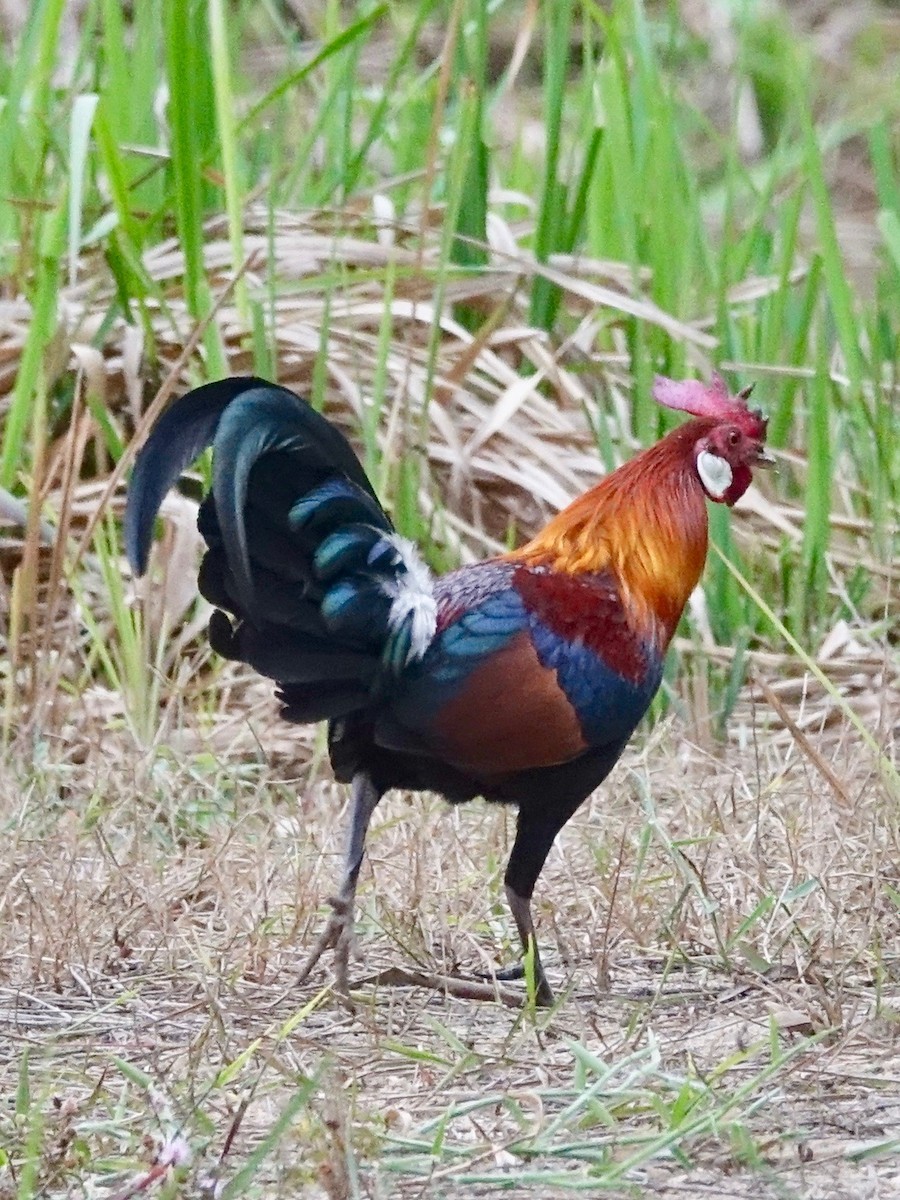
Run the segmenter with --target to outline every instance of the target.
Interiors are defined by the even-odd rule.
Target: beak
[[[761,445],[757,450],[754,458],[753,465],[765,469],[776,467],[777,463],[776,458],[767,451]]]

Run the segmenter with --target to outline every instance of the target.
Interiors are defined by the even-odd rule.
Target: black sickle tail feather
[[[245,662],[279,683],[287,718],[303,722],[331,718],[365,707],[387,677],[395,677],[424,645],[422,604],[427,628],[430,602],[421,575],[414,581],[418,605],[396,600],[416,567],[412,566],[349,443],[336,428],[291,391],[251,377],[208,384],[182,397],[160,419],[137,458],[125,518],[127,556],[138,573],[146,569],[155,516],[166,493],[184,469],[205,447],[213,446],[213,488],[201,505],[198,524],[208,548],[198,579],[201,592],[218,609],[210,623],[210,644],[223,656]]]

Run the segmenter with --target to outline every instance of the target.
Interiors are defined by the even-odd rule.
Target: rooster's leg
[[[535,990],[535,1002],[538,1006],[547,1007],[553,1004],[554,996],[547,980],[540,958],[532,916],[530,898],[518,894],[508,883],[505,889],[508,903],[522,942],[523,949],[527,954],[529,947],[533,947],[533,959]],[[524,977],[524,964],[517,964],[506,971],[495,972],[495,978],[501,981]]]
[[[536,882],[545,862],[556,835],[577,807],[577,802],[565,806],[542,808],[522,805],[519,810],[516,837],[505,875],[505,889],[508,903],[525,951],[533,947],[535,998],[537,1004],[545,1007],[553,1004],[554,998],[541,963],[531,910],[531,900]],[[499,980],[521,978],[524,974],[523,965],[519,964],[494,975]]]
[[[348,843],[341,886],[337,894],[329,899],[333,912],[301,969],[297,982],[303,984],[325,951],[332,948],[335,952],[335,974],[337,990],[346,995],[349,991],[348,968],[354,933],[354,910],[356,887],[365,847],[365,840],[371,816],[382,795],[366,772],[359,772],[353,777],[351,802],[352,808]]]

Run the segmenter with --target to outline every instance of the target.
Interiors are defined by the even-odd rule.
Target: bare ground
[[[569,1195],[572,1190],[655,1196],[900,1197],[896,1151],[900,1106],[900,878],[896,808],[851,734],[823,714],[813,731],[818,765],[749,693],[727,746],[701,748],[669,719],[628,752],[612,779],[565,830],[540,882],[537,919],[560,1004],[548,1015],[448,997],[436,990],[379,985],[371,980],[393,965],[471,977],[514,955],[500,881],[514,826],[510,812],[478,803],[452,810],[435,798],[390,797],[376,816],[362,881],[357,1009],[349,1014],[330,993],[327,967],[303,990],[291,981],[318,927],[337,866],[345,796],[329,779],[317,735],[279,727],[268,699],[251,706],[251,720],[211,725],[205,740],[168,730],[169,749],[141,753],[122,731],[74,738],[69,759],[37,741],[3,778],[0,944],[0,1136],[14,1167],[0,1176],[0,1196],[15,1196],[14,1171],[31,1136],[41,1143],[41,1195],[129,1195],[150,1178],[159,1155],[192,1152],[175,1194],[293,1196]],[[27,1078],[30,1111],[43,1114],[39,1133],[14,1110]],[[884,687],[882,733],[890,744],[896,693]],[[233,1182],[259,1145],[266,1151],[252,1182]]]
[[[328,1197],[612,1194],[823,1197],[900,1195],[896,1172],[899,887],[897,809],[859,733],[792,657],[753,649],[746,656],[759,684],[742,694],[718,746],[704,656],[729,667],[697,609],[697,643],[682,643],[676,712],[631,749],[609,783],[566,829],[541,881],[536,912],[559,1008],[542,1014],[372,981],[393,966],[471,977],[515,955],[500,883],[514,828],[511,813],[477,804],[453,811],[434,798],[391,798],[377,813],[361,890],[358,1008],[351,1016],[333,998],[326,969],[303,990],[292,984],[335,880],[345,797],[329,778],[322,735],[280,724],[269,688],[230,668],[213,668],[197,637],[206,614],[194,605],[195,510],[185,498],[169,498],[164,583],[154,588],[149,625],[165,610],[178,635],[165,643],[154,671],[127,667],[129,621],[111,611],[119,558],[87,535],[116,477],[53,492],[53,506],[82,537],[82,568],[61,588],[59,562],[34,559],[34,623],[22,619],[4,714],[20,717],[0,782],[0,1199],[30,1195],[127,1197],[168,1185],[170,1195]],[[519,376],[499,354],[480,355],[463,389],[431,408],[427,464],[449,499],[443,533],[462,558],[490,551],[512,526],[525,532],[597,473],[579,375],[556,368],[538,339],[516,333],[538,370],[553,369],[559,396],[517,392],[516,421],[494,404]],[[893,763],[897,763],[900,665],[887,633],[896,608],[893,566],[874,555],[869,524],[835,513],[835,554],[868,572],[872,623],[833,627],[815,657]],[[740,545],[753,554],[801,542],[804,511],[754,488],[731,522]],[[315,355],[319,307],[284,309],[282,380],[303,389]],[[125,340],[97,369],[111,395],[141,395]],[[371,303],[358,296],[360,322],[328,359],[337,368],[370,340]],[[285,227],[279,254],[322,248],[315,230]],[[445,345],[448,381],[473,354],[461,329]],[[87,438],[70,438],[59,452],[76,482]],[[388,362],[405,387],[417,386],[415,350]],[[362,401],[348,371],[342,373],[343,421]],[[609,411],[621,407],[617,364],[609,364]],[[155,729],[153,748],[141,750],[128,725]],[[20,542],[0,542],[0,560],[24,561]],[[628,299],[649,320],[664,319],[650,305]],[[178,1160],[178,1180],[166,1185],[169,1160]],[[805,469],[793,451],[784,469]]]
[[[319,736],[279,725],[266,687],[226,686],[220,703],[233,714],[196,735],[197,712],[169,721],[152,752],[139,749],[123,727],[120,699],[93,688],[51,739],[24,732],[0,769],[0,1196],[132,1196],[165,1182],[165,1156],[184,1161],[168,1195],[348,1197],[613,1194],[661,1197],[899,1197],[900,870],[897,807],[856,735],[802,677],[781,678],[786,664],[760,653],[755,662],[800,727],[789,731],[762,690],[744,693],[725,748],[671,718],[629,751],[609,783],[565,830],[540,882],[536,916],[559,1008],[538,1014],[370,981],[394,965],[469,977],[515,955],[500,882],[513,831],[512,814],[476,803],[453,811],[434,798],[390,797],[377,813],[362,883],[356,1013],[347,1013],[330,994],[327,966],[302,990],[292,980],[319,926],[337,868],[345,795],[330,781]],[[450,528],[480,553],[506,534],[508,512],[532,525],[596,471],[593,439],[564,412],[531,397],[504,454],[485,446],[495,392],[509,382],[480,368],[483,388],[446,430],[466,445],[484,423],[471,469],[487,499]],[[896,763],[899,666],[859,659],[853,647],[828,669]],[[873,192],[849,142],[838,164],[842,237],[855,274],[871,275]],[[285,311],[282,339],[289,383],[306,376],[319,343],[319,312]],[[100,393],[127,394],[138,419],[134,352],[99,363]],[[279,277],[301,276],[321,246],[287,228],[278,237]],[[797,505],[766,509],[796,543],[804,517]],[[343,353],[353,362],[374,318],[361,308]],[[163,282],[183,272],[177,255],[159,253],[151,267]],[[736,528],[742,544],[761,537],[758,506]],[[833,14],[820,37],[868,5],[820,6]],[[558,462],[561,439],[586,448],[583,460]],[[895,592],[893,569],[871,561],[872,579]],[[5,354],[0,390],[9,390],[16,358]],[[462,488],[441,451],[434,470]],[[610,264],[579,265],[607,284]],[[857,77],[841,42],[832,58]],[[25,336],[10,316],[8,336],[20,347]],[[887,32],[897,25],[887,5],[878,11]],[[691,713],[704,711],[687,678]],[[501,514],[484,534],[485,512]],[[408,387],[406,358],[395,368]]]

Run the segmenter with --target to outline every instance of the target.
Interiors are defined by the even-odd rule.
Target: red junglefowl
[[[325,949],[334,949],[337,984],[346,993],[356,885],[370,816],[386,789],[430,789],[457,803],[477,796],[518,806],[517,833],[505,876],[506,895],[524,948],[532,948],[537,1002],[549,1005],[553,998],[534,940],[530,898],[556,834],[613,767],[660,684],[665,651],[704,565],[707,548],[707,500],[733,505],[751,483],[751,467],[765,464],[766,420],[746,405],[749,389],[732,398],[717,375],[710,384],[656,379],[655,399],[694,416],[576,499],[523,548],[433,578],[412,544],[396,533],[344,435],[293,393],[257,378],[235,378],[203,386],[183,396],[159,420],[136,460],[125,521],[128,556],[137,573],[145,570],[158,506],[183,469],[206,447],[213,445],[213,486],[200,507],[199,527],[208,547],[200,569],[199,590],[216,608],[209,625],[210,642],[219,655],[244,662],[276,681],[285,719],[300,723],[329,720],[329,753],[336,777],[352,784],[352,813],[343,879],[328,922],[301,973],[303,980]],[[522,977],[520,966],[497,977]]]

